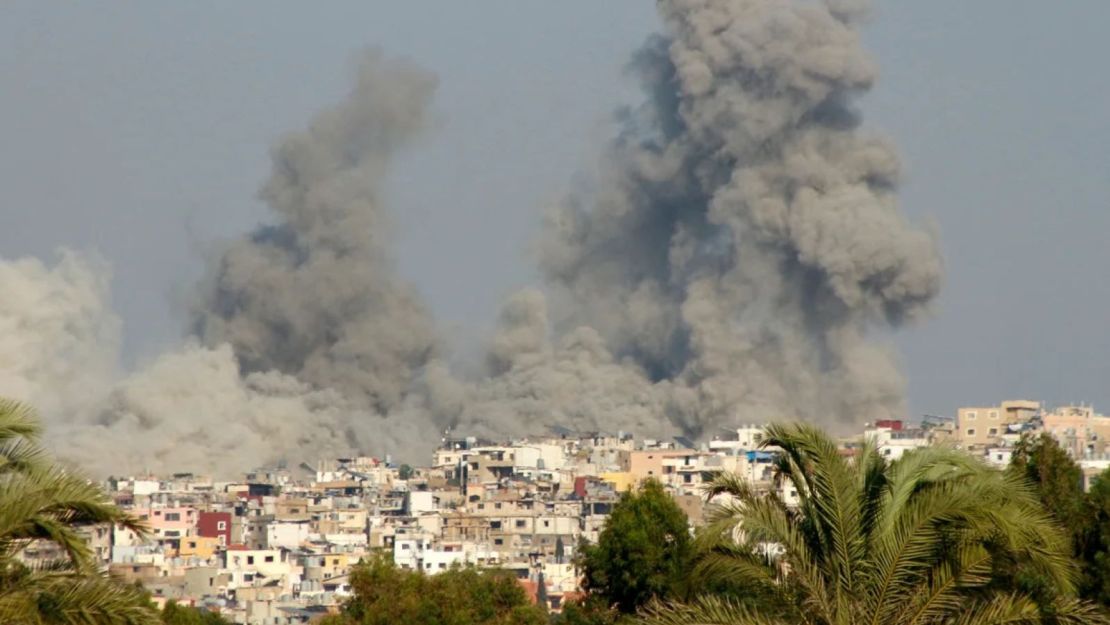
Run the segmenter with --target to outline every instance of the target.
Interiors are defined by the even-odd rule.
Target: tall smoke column
[[[897,210],[894,194],[899,168],[894,150],[880,139],[862,132],[851,101],[875,81],[876,68],[862,50],[856,24],[867,4],[857,1],[723,0],[662,0],[657,4],[666,28],[640,51],[633,65],[650,99],[625,115],[621,135],[611,144],[593,193],[575,196],[553,216],[543,252],[542,268],[556,290],[556,327],[590,326],[598,331],[616,356],[632,360],[668,391],[667,414],[675,425],[695,436],[741,420],[800,418],[831,424],[893,415],[903,409],[903,383],[890,348],[867,337],[870,330],[895,327],[919,315],[938,292],[942,267],[933,236],[910,225]]]
[[[208,346],[229,342],[245,372],[277,370],[314,385],[334,389],[383,414],[400,405],[414,378],[437,351],[433,323],[412,289],[398,280],[389,257],[390,228],[381,200],[381,187],[391,159],[427,126],[427,107],[436,86],[435,76],[408,63],[387,59],[372,51],[360,63],[356,86],[344,103],[317,116],[306,131],[288,136],[273,153],[273,174],[260,193],[279,219],[276,224],[259,228],[246,239],[232,244],[221,257],[194,310],[195,331]]]

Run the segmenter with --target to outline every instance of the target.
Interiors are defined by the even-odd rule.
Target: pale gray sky
[[[391,183],[400,270],[415,281],[450,334],[464,345],[487,329],[503,296],[536,278],[529,252],[544,205],[561,192],[606,136],[607,115],[615,106],[638,99],[620,68],[657,22],[650,2],[619,1],[330,2],[69,3],[7,0],[0,9],[0,254],[48,257],[58,245],[97,251],[114,264],[114,305],[124,318],[127,359],[144,360],[180,338],[179,300],[202,270],[202,247],[245,231],[266,216],[253,194],[267,174],[269,145],[345,92],[353,53],[370,44],[412,59],[439,74],[438,130],[403,158]],[[882,69],[882,82],[862,103],[869,125],[890,134],[904,153],[907,175],[902,204],[913,217],[938,225],[949,272],[934,320],[898,336],[909,378],[912,413],[949,413],[958,405],[1021,396],[1055,402],[1087,400],[1110,411],[1110,283],[1102,276],[1110,258],[1110,72],[1103,66],[1110,57],[1110,3],[1100,0],[1046,3],[1041,0],[880,1],[866,38]]]

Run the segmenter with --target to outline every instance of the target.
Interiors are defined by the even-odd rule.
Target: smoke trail
[[[675,425],[694,435],[741,420],[800,418],[826,423],[860,421],[901,412],[903,382],[888,348],[867,338],[870,328],[894,327],[918,315],[938,291],[942,266],[932,236],[909,225],[897,210],[894,194],[899,168],[895,152],[883,141],[862,131],[851,100],[872,85],[876,69],[861,48],[855,22],[867,6],[862,2],[792,2],[781,0],[664,0],[658,3],[665,29],[639,52],[633,66],[650,98],[642,107],[625,113],[622,134],[611,144],[593,194],[574,197],[552,217],[542,267],[558,293],[560,327],[596,327],[615,354],[636,361],[653,379],[673,382],[666,412]]]

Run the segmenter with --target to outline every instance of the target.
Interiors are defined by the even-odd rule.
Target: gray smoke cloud
[[[97,399],[116,379],[120,340],[120,322],[108,302],[110,271],[105,261],[97,257],[62,250],[52,265],[30,258],[0,262],[0,364],[0,395],[33,401],[47,419],[48,433],[65,422],[71,414],[87,415],[89,398]]]
[[[427,126],[427,108],[437,82],[433,75],[408,63],[385,60],[374,51],[361,61],[355,87],[344,103],[317,116],[306,131],[289,136],[273,151],[273,174],[260,193],[279,221],[259,228],[246,239],[233,243],[224,253],[194,310],[195,332],[207,345],[231,344],[245,372],[277,370],[318,386],[325,386],[364,400],[371,407],[385,413],[401,404],[417,371],[436,355],[437,343],[432,320],[412,288],[398,279],[389,256],[390,226],[381,199],[381,187],[392,157]]]
[[[674,429],[662,419],[665,396],[664,385],[652,384],[638,365],[630,360],[619,361],[612,356],[603,339],[593,328],[583,326],[561,335],[554,343],[550,340],[546,298],[537,289],[526,289],[516,294],[504,305],[491,346],[489,359],[490,375],[478,384],[461,407],[461,415],[457,420],[465,430],[485,435],[542,433],[553,424],[584,432],[598,431],[615,432],[620,430],[650,434],[675,433]]]
[[[0,262],[0,290],[19,294],[0,304],[1,355],[35,352],[34,359],[0,361],[0,393],[34,400],[50,412],[61,453],[101,473],[191,469],[225,474],[284,459],[295,462],[355,452],[395,455],[421,463],[444,429],[498,438],[541,432],[556,424],[576,430],[702,436],[739,423],[795,418],[833,425],[901,414],[904,383],[891,348],[877,336],[921,316],[939,289],[942,268],[933,234],[908,222],[895,204],[899,165],[893,148],[862,128],[852,102],[875,81],[876,68],[862,50],[857,29],[868,3],[851,0],[660,0],[663,30],[647,42],[630,64],[646,92],[646,102],[619,115],[620,132],[607,147],[588,187],[569,195],[549,216],[539,252],[547,289],[525,289],[505,303],[480,374],[463,379],[449,369],[433,321],[413,289],[396,275],[390,256],[391,230],[381,191],[391,160],[425,130],[436,79],[424,70],[371,51],[361,60],[350,96],[278,145],[261,196],[274,212],[272,221],[220,250],[193,303],[187,343],[121,380],[111,374],[118,351],[118,323],[106,303],[107,273],[94,262],[68,253],[53,269],[35,261]],[[72,371],[50,364],[60,354],[72,354]]]
[[[450,406],[451,381],[435,358],[439,349],[432,321],[413,289],[396,277],[389,255],[390,226],[379,195],[391,159],[424,130],[436,78],[408,62],[390,59],[373,50],[359,60],[354,88],[342,103],[317,115],[305,131],[287,136],[273,151],[273,172],[260,193],[274,213],[274,221],[225,246],[201,287],[192,309],[192,329],[188,342],[120,380],[111,374],[118,357],[118,321],[107,302],[109,276],[106,267],[80,255],[67,252],[53,269],[33,259],[0,263],[0,287],[15,294],[0,306],[5,352],[13,361],[0,363],[0,393],[34,402],[52,423],[50,433],[60,454],[100,474],[187,469],[225,474],[283,460],[312,460],[355,452],[423,454],[436,444],[438,425],[424,404]]]
[[[897,326],[920,315],[940,287],[941,265],[933,235],[910,225],[897,209],[894,193],[900,167],[894,150],[878,137],[862,131],[851,101],[874,83],[876,68],[861,48],[856,22],[866,10],[865,2],[792,2],[781,0],[665,0],[658,3],[665,29],[639,52],[632,66],[650,97],[642,107],[625,113],[622,132],[609,148],[592,192],[575,196],[552,217],[541,264],[562,304],[559,327],[595,327],[615,354],[636,361],[654,382],[669,381],[666,416],[687,434],[699,435],[738,421],[798,418],[830,424],[897,415],[903,410],[903,381],[890,348],[868,337],[870,331]]]

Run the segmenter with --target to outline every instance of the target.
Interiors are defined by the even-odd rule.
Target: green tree
[[[1110,468],[1096,477],[1088,494],[1088,508],[1090,512],[1090,538],[1086,562],[1087,566],[1086,585],[1086,596],[1105,605],[1110,605]]]
[[[39,445],[40,427],[31,409],[19,403],[0,399],[0,623],[15,625],[155,625],[159,615],[149,604],[141,590],[115,581],[97,571],[93,556],[80,531],[81,526],[97,524],[117,524],[142,533],[145,529],[138,520],[111,504],[101,490],[79,475],[54,465]],[[17,556],[32,541],[54,544],[60,556],[30,565],[21,562]]]
[[[615,606],[621,613],[632,614],[652,598],[672,597],[681,592],[684,576],[689,563],[692,542],[687,517],[657,480],[646,480],[637,492],[625,493],[614,507],[601,532],[596,545],[581,545],[576,563],[583,574],[583,590],[601,600],[603,606]]]
[[[1095,527],[1095,513],[1088,496],[1084,491],[1082,470],[1051,434],[1043,433],[1038,436],[1023,435],[1015,447],[1009,470],[1026,479],[1032,484],[1038,498],[1049,512],[1067,531],[1071,542],[1072,554],[1080,566],[1081,572],[1078,586],[1080,595],[1092,599],[1097,593],[1095,554],[1098,549]],[[1036,588],[1040,582],[1035,579],[1026,579],[1025,584]]]
[[[398,569],[385,554],[377,554],[367,562],[359,564],[351,573],[351,584],[354,595],[345,606],[341,615],[324,619],[324,625],[394,625],[402,623],[409,625],[546,625],[548,618],[545,610],[531,603],[522,587],[510,572],[494,570],[482,571],[472,568],[456,568],[433,576]]]
[[[413,467],[407,464],[402,464],[398,470],[398,475],[399,479],[404,480],[408,480],[414,475],[414,471]]]
[[[1080,467],[1049,433],[1043,433],[1036,437],[1024,435],[1014,448],[1010,468],[1033,484],[1038,497],[1047,509],[1072,535],[1077,552],[1084,552],[1091,528],[1091,512],[1083,487],[1083,474]]]
[[[164,625],[231,625],[230,621],[213,612],[179,604],[171,600],[164,605],[161,616],[161,620]]]
[[[617,623],[632,623],[632,617],[621,613],[614,607],[603,604],[599,598],[588,596],[581,600],[569,602],[563,605],[562,611],[554,621],[558,625],[613,625]]]
[[[714,498],[707,528],[698,537],[699,556],[691,572],[691,585],[709,587],[721,582],[763,590],[776,601],[751,604],[726,595],[699,592],[686,602],[655,602],[644,612],[644,621],[655,624],[864,625],[973,625],[1047,622],[1045,607],[1017,588],[997,586],[994,571],[1000,562],[1037,574],[1053,591],[1047,619],[1054,623],[1092,624],[1109,622],[1095,607],[1074,598],[1075,571],[1066,535],[1046,512],[1027,482],[1013,473],[999,471],[960,451],[942,448],[922,448],[889,463],[866,441],[851,458],[844,457],[833,439],[814,427],[797,424],[768,427],[762,445],[779,451],[775,462],[776,478],[797,490],[798,506],[789,506],[775,493],[759,492],[741,476],[723,475],[714,480],[707,493]]]

